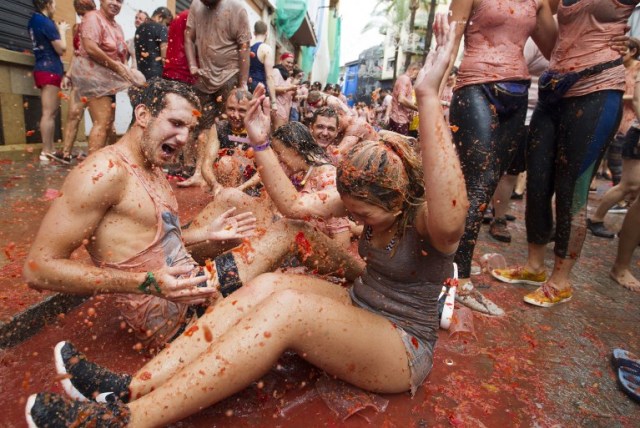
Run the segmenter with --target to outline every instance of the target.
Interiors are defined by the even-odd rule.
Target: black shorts
[[[640,129],[634,127],[630,127],[625,137],[622,152],[622,158],[625,159],[640,160]]]
[[[196,135],[205,130],[211,129],[215,123],[215,119],[223,114],[225,110],[226,99],[228,95],[237,85],[237,75],[234,75],[221,86],[216,92],[209,94],[196,89],[195,90],[197,95],[200,100],[202,108],[202,116],[200,117],[198,125],[196,129]]]

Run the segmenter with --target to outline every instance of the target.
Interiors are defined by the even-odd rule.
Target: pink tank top
[[[478,6],[473,10],[465,29],[464,55],[459,71],[456,89],[469,85],[500,81],[528,80],[530,77],[523,53],[525,42],[535,28],[539,0],[482,0]]]
[[[105,150],[112,150],[121,160],[131,175],[136,177],[146,190],[154,205],[157,218],[157,230],[154,240],[142,251],[126,260],[115,263],[103,262],[95,255],[91,254],[92,260],[97,265],[132,272],[154,271],[165,266],[175,266],[187,264],[196,265],[183,244],[177,213],[177,202],[174,196],[168,201],[158,195],[153,187],[140,172],[138,168],[133,167],[128,158],[113,145]],[[125,320],[133,329],[137,337],[149,348],[159,347],[174,336],[187,320],[188,305],[177,303],[161,298],[149,295],[137,294],[126,294],[120,296],[117,300],[120,306],[120,310]]]
[[[631,5],[625,5],[615,0],[580,0],[569,6],[564,6],[561,1],[558,11],[559,37],[551,58],[549,69],[563,73],[573,71],[579,71],[597,64],[614,60],[620,58],[620,54],[609,47],[611,37],[624,35],[627,21],[635,6]],[[625,71],[624,66],[620,65],[606,70],[593,76],[583,78],[577,81],[564,97],[580,96],[603,90],[616,90],[625,91]]]

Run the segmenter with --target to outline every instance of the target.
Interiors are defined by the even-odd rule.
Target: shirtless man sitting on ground
[[[271,271],[281,258],[296,247],[291,244],[300,231],[315,245],[315,238],[305,225],[293,225],[283,220],[246,246],[237,261],[233,252],[222,252],[241,243],[239,239],[251,236],[255,230],[255,219],[250,212],[233,216],[227,205],[218,208],[207,206],[184,231],[179,226],[176,197],[161,168],[172,162],[196,125],[200,103],[190,88],[182,83],[158,80],[150,83],[134,110],[135,123],[119,142],[96,152],[70,172],[61,190],[61,196],[55,200],[44,218],[26,261],[23,274],[31,287],[73,294],[118,293],[124,318],[147,347],[159,347],[177,335],[198,313],[196,305],[208,304],[220,294],[227,295],[258,274]],[[196,264],[185,246],[199,254],[199,260],[216,257],[208,266],[214,286],[205,286],[205,278],[197,276],[204,270]],[[70,257],[79,246],[86,246],[94,265]],[[321,245],[314,246],[315,253],[308,262],[318,262],[327,256]],[[337,264],[326,264],[328,271],[337,270],[347,262],[333,257]]]

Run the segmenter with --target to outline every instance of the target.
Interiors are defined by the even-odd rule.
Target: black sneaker
[[[594,222],[587,218],[587,228],[591,231],[594,236],[611,239],[615,238],[615,233],[608,231],[605,226],[603,222]]]
[[[55,152],[51,153],[47,153],[47,156],[51,159],[66,165],[70,165],[71,161],[70,157],[66,157],[60,152]]]
[[[126,405],[121,402],[117,402],[105,404],[89,402],[72,401],[60,395],[51,393],[32,394],[27,401],[25,409],[25,417],[29,428],[56,428],[79,427],[106,428],[124,427],[128,424],[130,417],[130,412]]]
[[[94,363],[87,360],[85,355],[78,351],[71,343],[63,341],[55,345],[54,354],[55,363],[57,374],[62,377],[61,384],[66,393],[72,398],[81,401],[94,400],[103,402],[114,401],[115,397],[126,403],[130,398],[129,386],[133,377],[129,375],[115,373]]]
[[[497,240],[501,242],[510,243],[512,238],[507,226],[507,221],[503,218],[494,218],[490,226],[489,232],[490,236]]]

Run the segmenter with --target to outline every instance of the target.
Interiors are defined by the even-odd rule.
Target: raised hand
[[[449,66],[455,38],[456,21],[449,26],[447,15],[439,12],[436,16],[434,26],[434,33],[436,37],[437,45],[435,50],[430,51],[423,67],[420,71],[415,81],[414,88],[416,92],[416,96],[423,95],[431,91],[439,91],[440,84]]]
[[[69,29],[70,28],[69,24],[64,21],[62,21],[57,24],[58,30],[61,35],[67,32]]]
[[[250,101],[248,110],[244,120],[245,128],[247,132],[252,146],[256,146],[265,143],[269,136],[271,129],[271,121],[270,117],[271,111],[270,101],[264,94],[264,88],[260,83],[254,92],[254,98]]]

